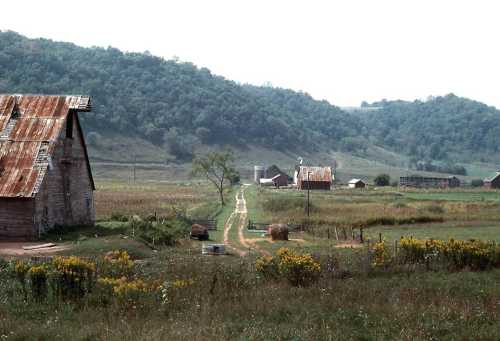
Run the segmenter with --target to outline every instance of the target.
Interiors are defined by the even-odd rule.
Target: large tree
[[[220,198],[221,205],[225,205],[224,196],[224,190],[227,185],[232,185],[236,175],[239,179],[239,176],[233,165],[234,158],[232,150],[227,150],[222,152],[211,152],[205,155],[195,157],[192,164],[192,172],[193,176],[203,176],[216,187]]]

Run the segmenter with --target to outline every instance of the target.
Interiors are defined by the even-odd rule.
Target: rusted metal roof
[[[66,119],[70,110],[79,111],[91,111],[90,97],[86,96],[52,96],[30,95],[0,95],[0,197],[35,197],[48,167],[49,160],[57,139],[65,125]]]
[[[298,174],[298,181],[325,182],[332,182],[332,172],[331,167],[320,167],[304,166],[300,166]]]

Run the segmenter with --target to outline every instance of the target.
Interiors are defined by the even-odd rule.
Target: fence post
[[[360,243],[364,243],[363,234],[363,228],[360,228]]]
[[[379,233],[379,242],[382,243],[382,233]]]
[[[328,228],[327,231],[327,238],[330,239],[330,228]]]
[[[336,225],[334,228],[336,239],[338,242],[339,238],[338,231]]]

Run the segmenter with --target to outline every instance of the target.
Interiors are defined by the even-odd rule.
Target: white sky
[[[273,1],[203,0],[158,1],[98,0],[75,1],[67,0],[2,1],[0,29],[16,31],[29,37],[42,37],[60,41],[68,41],[84,46],[110,46],[129,51],[147,51],[167,58],[176,57],[208,68],[214,73],[239,82],[260,85],[269,81],[272,85],[306,91],[317,99],[326,99],[336,105],[347,106],[359,105],[362,100],[372,101],[398,98],[410,100],[451,93],[472,98],[500,108],[500,0],[412,0]]]

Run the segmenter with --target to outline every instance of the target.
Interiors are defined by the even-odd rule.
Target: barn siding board
[[[22,199],[0,198],[0,240],[11,239],[34,239],[36,236],[33,223],[34,207],[33,199]]]

